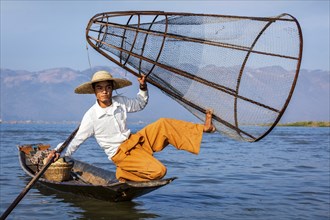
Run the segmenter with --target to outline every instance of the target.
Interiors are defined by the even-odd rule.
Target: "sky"
[[[288,13],[296,17],[301,26],[304,40],[303,57],[301,68],[314,70],[320,69],[329,71],[329,40],[329,0],[297,1],[293,0],[241,1],[190,1],[186,0],[176,1],[128,1],[124,0],[94,1],[52,1],[48,0],[30,1],[1,0],[1,68],[16,70],[38,71],[52,68],[67,67],[80,71],[89,69],[88,54],[90,58],[92,66],[104,65],[115,66],[91,48],[86,49],[85,29],[90,18],[97,13],[115,11],[144,10],[157,10],[175,12],[209,13],[214,14],[248,16],[276,16],[283,13]]]

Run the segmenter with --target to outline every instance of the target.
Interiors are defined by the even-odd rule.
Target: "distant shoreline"
[[[328,121],[302,121],[300,122],[283,123],[281,123],[277,124],[277,126],[300,127],[330,127],[330,122]]]
[[[22,120],[12,120],[8,121],[0,121],[0,124],[79,124],[79,122],[77,121],[41,121],[25,120],[26,121]]]
[[[284,126],[291,127],[330,127],[330,121],[300,121],[300,122],[280,123],[279,123],[275,126],[277,126],[286,127]],[[14,120],[10,121],[0,121],[0,124],[79,124],[79,122],[75,121],[34,121],[30,120],[24,121],[17,121]],[[140,121],[139,122],[131,123],[129,124],[147,124],[147,123]],[[266,126],[271,126],[267,124]],[[260,126],[264,126],[266,125],[262,125]]]

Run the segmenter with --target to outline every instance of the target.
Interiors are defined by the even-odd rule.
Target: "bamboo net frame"
[[[203,121],[206,109],[213,108],[214,112],[213,118],[218,131],[232,138],[252,142],[262,139],[275,127],[284,113],[290,101],[298,78],[302,55],[303,41],[301,28],[297,20],[289,14],[284,14],[274,17],[255,17],[152,11],[124,11],[100,13],[91,18],[86,29],[86,40],[97,51],[108,59],[136,76],[143,74],[147,75],[147,81],[181,104]]]

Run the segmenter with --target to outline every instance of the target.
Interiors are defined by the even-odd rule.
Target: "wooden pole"
[[[45,172],[52,163],[54,162],[55,154],[54,155],[46,164],[34,177],[27,185],[12,203],[2,215],[1,214],[0,220],[3,220],[7,218],[7,217],[11,212],[23,198],[32,187]],[[66,140],[56,152],[59,153],[61,153],[69,144],[74,137],[77,132],[79,128],[79,125]]]

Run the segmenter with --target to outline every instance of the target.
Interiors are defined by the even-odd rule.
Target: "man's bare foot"
[[[203,131],[207,133],[211,133],[215,132],[216,129],[213,124],[212,121],[213,110],[211,109],[207,109],[206,112],[205,120],[204,124],[204,128]]]

